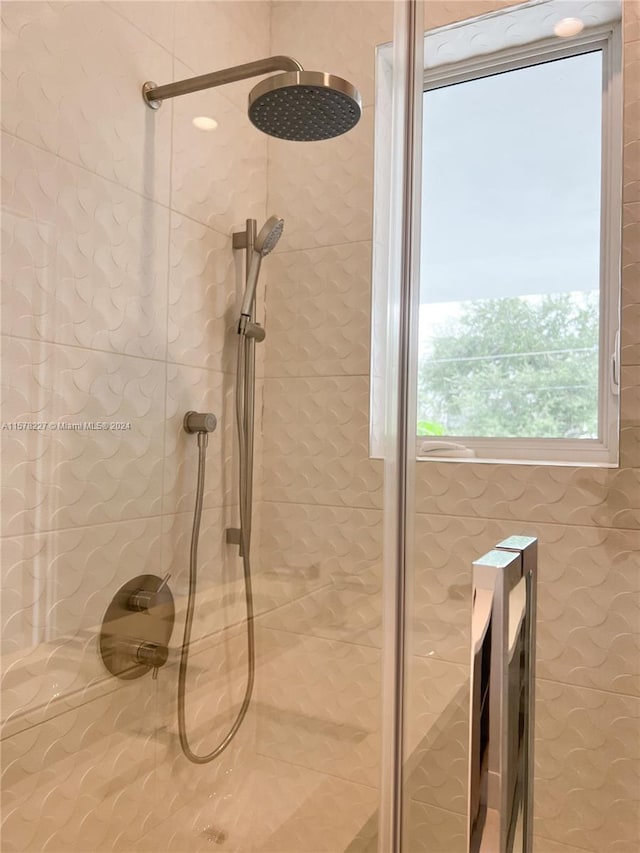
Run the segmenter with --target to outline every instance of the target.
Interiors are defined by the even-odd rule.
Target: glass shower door
[[[289,853],[359,853],[376,849],[381,795],[382,548],[385,501],[383,462],[368,452],[368,413],[376,47],[397,39],[392,0],[252,2],[36,3],[3,3],[3,248],[2,387],[4,422],[56,426],[3,429],[2,711],[3,851],[63,853],[223,851]],[[226,751],[210,763],[196,764],[181,749],[177,707],[198,465],[198,439],[183,428],[186,412],[212,412],[218,422],[208,441],[194,616],[186,680],[186,726],[192,751],[203,756],[224,739],[242,704],[248,671],[245,597],[237,537],[239,513],[235,395],[238,318],[246,281],[241,235],[275,214],[284,220],[284,233],[262,266],[255,313],[267,336],[257,346],[252,551],[256,652],[255,684],[248,713]],[[145,80],[160,86],[282,54],[352,82],[362,95],[362,116],[353,130],[330,139],[302,142],[266,136],[253,126],[245,108],[254,79],[174,97],[151,111],[140,93]],[[127,627],[125,649],[138,678],[121,678],[103,663],[101,638],[104,617]],[[158,591],[172,596],[176,620],[159,657],[137,632],[172,610]]]

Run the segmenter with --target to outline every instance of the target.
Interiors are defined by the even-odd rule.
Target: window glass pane
[[[463,436],[596,438],[598,434],[598,380],[602,53],[597,51],[425,92],[424,121],[423,215],[418,433]]]

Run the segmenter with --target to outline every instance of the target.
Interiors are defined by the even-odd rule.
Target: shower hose
[[[196,764],[205,764],[217,758],[229,745],[240,728],[248,710],[253,690],[255,674],[255,655],[254,622],[250,556],[252,459],[253,455],[253,418],[255,374],[254,357],[254,342],[243,335],[238,339],[238,359],[236,379],[236,419],[239,443],[239,485],[240,545],[243,567],[246,609],[247,655],[247,681],[241,706],[233,723],[226,734],[213,750],[203,755],[195,753],[189,743],[186,724],[185,703],[188,660],[194,614],[197,584],[198,548],[203,503],[208,435],[205,431],[197,432],[198,454],[197,488],[190,551],[189,584],[187,607],[179,670],[178,689],[178,724],[180,745],[186,758]]]

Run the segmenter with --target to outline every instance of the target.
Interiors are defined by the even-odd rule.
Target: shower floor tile
[[[211,850],[212,843],[222,853],[336,853],[345,849],[377,806],[378,794],[376,790],[276,760],[257,755],[226,778],[218,790],[203,792],[202,797],[181,809],[136,843],[136,853],[198,853]]]

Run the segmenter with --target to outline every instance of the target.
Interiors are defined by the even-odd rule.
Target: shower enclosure
[[[139,2],[2,2],[2,851],[195,853],[207,850],[284,853],[457,853],[468,852],[472,565],[510,536],[536,537],[539,549],[533,850],[537,853],[631,853],[637,849],[638,683],[636,647],[640,494],[638,291],[640,11],[637,3],[367,0],[181,0]],[[505,32],[535,42],[508,16],[517,7],[552,25],[585,14],[585,35],[597,28],[620,40],[623,72],[612,83],[624,106],[620,326],[619,461],[609,466],[416,458],[418,340],[419,292],[422,138],[430,119],[425,72],[459,61],[460,33],[483,55]]]

